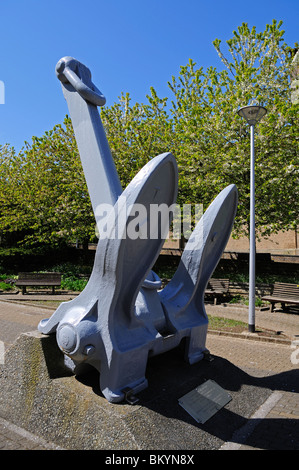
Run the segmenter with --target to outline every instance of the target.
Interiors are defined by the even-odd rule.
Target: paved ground
[[[258,341],[251,339],[221,336],[209,332],[207,340],[207,346],[212,355],[220,357],[229,362],[232,367],[236,367],[246,372],[247,376],[254,378],[254,387],[271,389],[271,394],[239,430],[237,429],[229,442],[224,443],[220,450],[232,449],[236,450],[261,449],[299,449],[299,315],[266,311],[262,312],[256,311],[256,326],[283,332],[290,340],[282,343]],[[37,325],[42,318],[47,318],[51,315],[53,310],[30,305],[28,300],[22,304],[9,301],[12,297],[6,296],[0,296],[0,341],[4,342],[5,349],[9,348],[20,333],[36,329]],[[46,442],[0,417],[0,450],[25,449],[45,450],[58,448],[54,445]],[[246,322],[247,314],[246,310],[233,307],[207,306],[209,314],[241,319]],[[68,300],[70,296],[45,296],[52,299]],[[34,296],[35,301],[40,297]],[[298,344],[294,343],[297,338]]]
[[[36,436],[29,432],[15,425],[0,417],[0,450],[59,450],[59,447],[47,442],[39,436]]]
[[[299,345],[295,350],[289,345],[262,341],[258,342],[245,339],[231,338],[224,336],[208,335],[207,345],[211,353],[221,357],[243,370],[252,377],[257,377],[257,384],[260,388],[269,387],[274,391],[265,403],[251,418],[238,435],[233,437],[232,442],[223,446],[224,449],[299,449],[299,374],[298,370],[299,358]]]

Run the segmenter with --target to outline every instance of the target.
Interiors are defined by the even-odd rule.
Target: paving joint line
[[[10,431],[29,441],[34,442],[38,445],[43,447],[48,450],[64,450],[63,448],[59,447],[60,446],[48,442],[44,439],[41,437],[37,436],[26,430],[8,421],[1,417],[0,418],[0,426],[5,428]]]
[[[232,436],[232,440],[225,443],[218,450],[239,450],[242,445],[246,444],[247,439],[250,437],[257,425],[261,423],[262,420],[266,418],[269,413],[283,396],[283,393],[278,391],[274,391],[268,398],[248,420],[243,426],[234,432]]]

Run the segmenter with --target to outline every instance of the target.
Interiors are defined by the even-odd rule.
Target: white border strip
[[[22,428],[12,423],[11,423],[0,417],[0,427],[4,427],[10,431],[18,435],[23,438],[24,438],[41,446],[49,450],[63,450],[62,448],[54,444],[52,444],[46,441],[42,438],[37,436]]]
[[[283,395],[281,392],[275,391],[268,398],[260,407],[249,419],[245,424],[234,433],[232,437],[232,441],[228,441],[221,446],[219,450],[239,450],[242,445],[245,444],[248,438],[253,432],[256,426],[260,423],[262,419],[266,418],[267,415],[282,397]]]

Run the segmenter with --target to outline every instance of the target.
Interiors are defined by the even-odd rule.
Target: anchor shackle
[[[60,59],[56,65],[56,74],[59,80],[64,83],[70,83],[73,87],[80,95],[83,98],[87,101],[96,106],[101,106],[105,105],[106,101],[105,97],[99,89],[95,86],[91,80],[91,73],[89,69],[84,65],[77,60],[69,56],[67,56]]]

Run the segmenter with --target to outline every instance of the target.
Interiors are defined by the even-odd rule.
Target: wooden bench
[[[15,284],[17,286],[22,287],[22,293],[25,294],[26,292],[26,287],[38,287],[42,286],[46,287],[51,286],[52,288],[52,294],[56,293],[55,292],[55,287],[60,287],[61,283],[61,273],[37,273],[23,272],[18,274],[18,279]]]
[[[214,303],[216,306],[218,297],[221,297],[228,294],[229,288],[229,279],[222,279],[210,278],[210,279],[207,285],[205,292],[206,295],[210,295],[214,297]]]
[[[262,301],[263,300],[271,302],[271,312],[273,312],[276,303],[281,303],[282,308],[285,309],[285,305],[288,304],[295,305],[299,305],[299,284],[294,284],[275,282],[272,294],[270,296],[266,296],[262,297]]]

